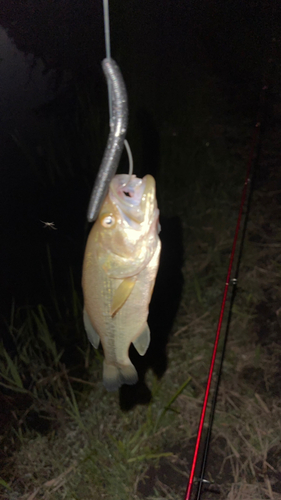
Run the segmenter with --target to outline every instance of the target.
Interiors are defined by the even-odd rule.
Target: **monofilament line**
[[[110,33],[109,12],[108,0],[103,0],[104,25],[105,42],[106,56],[107,59],[111,59],[111,50]],[[112,124],[112,91],[110,82],[108,82],[108,95],[109,107],[110,123],[110,127]]]

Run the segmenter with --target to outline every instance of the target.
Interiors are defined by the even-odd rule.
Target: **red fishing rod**
[[[242,193],[241,201],[235,231],[226,279],[215,340],[209,371],[207,383],[200,418],[197,436],[191,468],[189,480],[186,491],[185,500],[190,500],[194,483],[194,479],[205,418],[215,364],[227,297],[230,283],[233,285],[223,345],[215,388],[210,411],[209,423],[205,440],[199,475],[196,481],[198,485],[195,500],[200,500],[203,486],[211,483],[204,478],[210,444],[213,423],[222,370],[231,318],[233,305],[236,293],[238,276],[247,226],[254,181],[255,167],[259,154],[261,125],[264,113],[267,85],[264,85],[261,91],[259,103],[258,115],[253,136],[250,154],[247,164],[246,177]],[[239,232],[245,204],[246,208],[235,273],[231,280],[231,275],[235,256]]]
[[[268,86],[273,82],[276,77],[276,66],[274,62],[277,58],[277,53],[276,43],[278,38],[273,35],[280,32],[277,29],[279,16],[277,3],[273,2],[271,9],[270,34],[270,41],[265,56],[267,63],[267,67],[264,73],[263,85],[260,94],[258,105],[257,117],[254,130],[251,148],[246,170],[246,177],[242,193],[240,206],[235,231],[226,279],[218,323],[205,393],[200,418],[190,475],[185,496],[185,500],[190,500],[194,483],[194,479],[207,407],[214,370],[218,346],[226,304],[227,296],[230,284],[233,284],[221,355],[218,370],[217,378],[210,410],[209,422],[205,439],[199,474],[196,482],[198,486],[195,499],[200,500],[203,486],[211,483],[205,477],[205,473],[209,449],[216,406],[226,347],[235,296],[237,288],[237,284],[245,237],[249,215],[254,183],[255,174],[261,146],[261,132],[266,110],[266,102]],[[231,279],[233,265],[241,222],[245,204],[246,208],[242,232],[234,277]]]

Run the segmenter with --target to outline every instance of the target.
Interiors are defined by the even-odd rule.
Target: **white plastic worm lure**
[[[110,183],[116,172],[124,144],[128,122],[128,109],[126,87],[121,73],[116,63],[113,59],[104,59],[102,63],[103,71],[112,90],[112,118],[110,126],[110,132],[104,155],[102,161],[91,196],[87,215],[89,223],[94,221],[97,217],[104,199],[108,191]]]

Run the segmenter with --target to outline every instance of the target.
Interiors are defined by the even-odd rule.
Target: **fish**
[[[147,321],[150,303],[158,270],[161,247],[160,237],[159,210],[157,205],[155,181],[151,174],[139,179],[134,175],[120,174],[114,176],[110,184],[108,193],[100,210],[98,217],[89,234],[85,250],[82,275],[82,286],[84,298],[84,307],[83,316],[85,329],[89,340],[96,350],[101,342],[104,351],[103,374],[103,384],[108,391],[115,391],[123,384],[134,385],[138,379],[138,374],[129,357],[129,349],[131,342],[142,357],[146,352],[150,343],[150,331]]]

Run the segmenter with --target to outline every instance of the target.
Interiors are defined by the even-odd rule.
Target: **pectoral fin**
[[[124,304],[128,298],[132,291],[136,281],[136,277],[130,277],[124,279],[116,290],[113,297],[111,308],[111,316],[113,317]]]
[[[150,330],[148,324],[146,323],[144,329],[138,337],[133,343],[134,346],[140,355],[143,356],[146,352],[148,348],[150,341]]]
[[[99,336],[93,327],[89,317],[84,307],[83,316],[84,326],[89,340],[93,346],[93,347],[97,349],[99,345],[100,341],[100,337]]]

